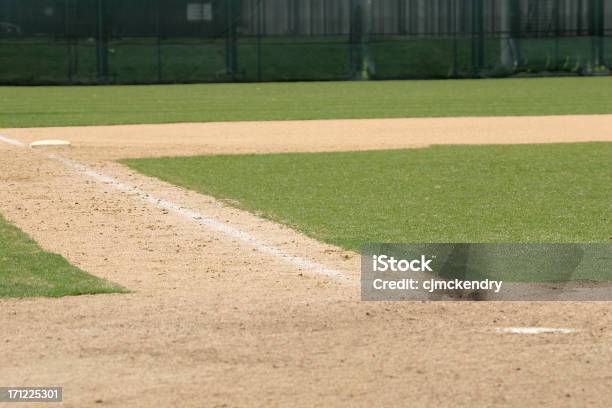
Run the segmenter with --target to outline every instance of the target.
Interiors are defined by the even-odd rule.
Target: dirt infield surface
[[[73,141],[78,148],[72,154],[94,160],[136,157],[213,154],[305,152],[342,151],[423,147],[434,144],[509,144],[608,141],[612,139],[612,115],[591,115],[584,116],[513,117],[412,119],[296,121],[270,122],[241,122],[153,125],[128,125],[88,127],[7,129],[3,133],[29,143],[41,139],[67,139]]]
[[[76,266],[135,291],[127,295],[104,295],[48,299],[0,300],[0,344],[4,354],[0,366],[0,386],[64,386],[65,406],[285,406],[289,405],[480,406],[502,405],[609,406],[612,396],[612,314],[607,303],[365,303],[358,301],[359,256],[309,239],[289,229],[226,206],[213,199],[139,175],[112,161],[117,158],[188,154],[347,150],[414,147],[448,143],[535,143],[612,140],[612,115],[564,117],[460,119],[418,119],[159,125],[0,130],[0,135],[24,142],[45,138],[70,139],[75,147],[55,152],[84,164],[97,173],[37,150],[0,143],[0,213],[35,239],[44,249],[60,253]],[[516,326],[573,328],[576,333],[532,335],[502,334],[495,329]],[[219,223],[221,228],[163,206],[168,202]],[[300,268],[298,260],[306,260],[342,274],[334,278],[312,267]],[[121,191],[122,185],[139,187],[139,193]]]

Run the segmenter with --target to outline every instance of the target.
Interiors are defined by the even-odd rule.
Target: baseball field
[[[369,242],[612,243],[612,82],[608,77],[440,81],[68,87],[1,87],[0,92],[0,341],[4,352],[0,370],[0,386],[63,386],[65,406],[530,406],[609,406],[612,399],[612,317],[608,302],[366,302],[360,299],[360,247]],[[29,143],[44,139],[69,140],[72,147],[31,150]],[[600,275],[574,275],[577,282],[612,281],[612,270]],[[515,279],[530,280],[520,270]]]

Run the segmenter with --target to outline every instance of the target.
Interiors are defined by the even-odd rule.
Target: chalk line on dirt
[[[560,328],[538,327],[508,327],[504,328],[496,328],[496,333],[509,334],[569,334],[576,333],[577,330],[569,328]]]
[[[301,269],[310,271],[322,276],[328,277],[347,284],[357,284],[354,280],[341,272],[330,268],[318,263],[298,256],[292,255],[275,246],[265,242],[246,232],[221,221],[175,203],[152,195],[136,187],[124,183],[112,177],[102,174],[83,164],[53,152],[48,157],[61,163],[67,167],[93,179],[111,186],[121,192],[137,197],[143,201],[162,209],[170,211],[184,218],[194,221],[203,226],[216,230],[230,237],[241,241],[254,247],[262,252],[281,259]],[[17,140],[4,137],[0,135],[0,141],[19,147],[25,147],[25,144]]]
[[[345,283],[353,283],[354,281],[341,272],[327,267],[319,263],[297,256],[292,255],[274,246],[263,241],[244,231],[211,217],[206,216],[194,210],[189,209],[170,201],[152,195],[134,186],[128,185],[109,176],[97,172],[85,165],[58,154],[50,154],[49,157],[60,162],[66,166],[95,180],[109,185],[122,192],[135,196],[148,203],[158,207],[175,213],[183,217],[196,222],[201,225],[215,230],[253,246],[262,252],[282,259],[301,269],[309,270],[323,276],[332,278]]]
[[[0,141],[4,142],[11,145],[21,147],[25,147],[25,144],[20,141],[13,139],[0,135]]]

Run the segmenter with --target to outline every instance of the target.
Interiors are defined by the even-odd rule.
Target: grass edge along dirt
[[[340,119],[435,117],[523,116],[586,114],[612,114],[612,78],[569,77],[565,78],[531,78],[515,79],[321,82],[123,86],[78,86],[0,87],[0,128],[173,123],[199,122]]]
[[[355,152],[270,154],[262,155],[235,155],[133,159],[120,161],[133,169],[176,185],[225,200],[230,204],[294,228],[316,239],[357,252],[365,242],[453,242],[610,243],[612,186],[607,182],[612,172],[612,142],[569,144],[450,146],[436,146],[424,149]]]
[[[16,227],[9,223],[0,216],[0,298],[57,297],[109,293],[127,293],[128,291],[120,286],[89,274],[72,265],[60,255],[44,251],[37,243]]]

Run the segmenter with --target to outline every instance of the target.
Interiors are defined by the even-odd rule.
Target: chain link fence
[[[518,75],[608,75],[612,57],[612,0],[0,0],[0,83],[6,84],[232,82],[265,81],[491,77]]]

